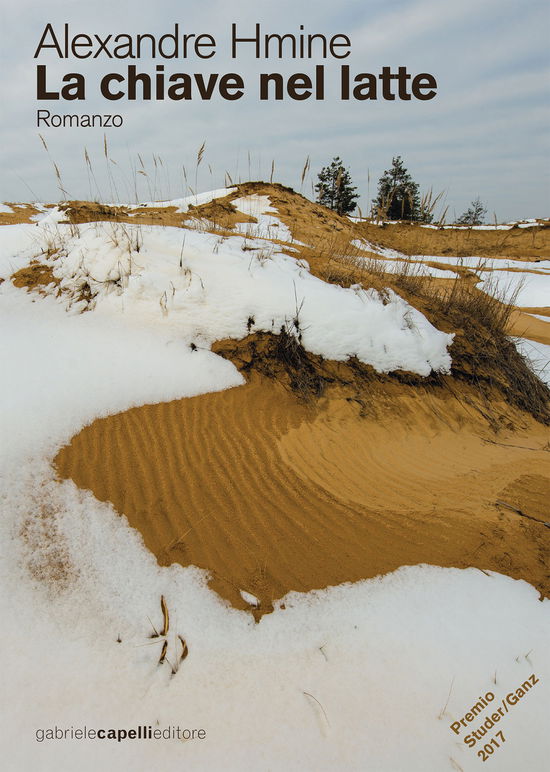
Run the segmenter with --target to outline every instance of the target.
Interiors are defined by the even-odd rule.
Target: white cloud
[[[51,112],[121,112],[125,119],[124,128],[107,132],[113,158],[123,167],[130,154],[161,155],[169,168],[174,186],[183,164],[190,166],[201,142],[207,140],[206,162],[213,168],[213,181],[204,165],[202,185],[223,184],[225,170],[244,179],[248,176],[247,152],[253,156],[251,175],[268,177],[272,158],[280,181],[298,187],[300,170],[308,153],[315,171],[335,154],[342,155],[362,193],[365,207],[367,167],[371,170],[371,195],[377,177],[399,152],[423,184],[446,189],[458,209],[470,196],[469,177],[476,180],[481,197],[492,196],[489,204],[510,219],[521,214],[546,215],[549,202],[542,173],[549,149],[542,128],[547,59],[544,38],[545,4],[537,0],[527,6],[518,0],[442,4],[439,0],[404,0],[391,6],[378,0],[307,4],[304,0],[260,4],[247,0],[230,4],[219,1],[185,8],[171,0],[117,5],[101,0],[91,5],[68,6],[57,0],[46,7],[34,0],[25,0],[16,7],[4,8],[3,103],[6,118],[0,131],[1,199],[28,198],[29,192],[21,178],[44,198],[58,197],[51,167],[36,136],[33,53],[45,23],[60,25],[67,20],[75,32],[165,32],[177,21],[185,32],[211,32],[218,40],[219,54],[207,63],[192,59],[166,63],[166,71],[240,72],[246,80],[247,93],[241,101],[128,103],[124,100],[109,105],[92,94],[99,75],[114,69],[123,71],[122,62],[97,61],[80,65],[88,73],[89,93],[85,106],[59,102]],[[244,56],[236,62],[227,57],[229,26],[235,20],[244,32],[259,21],[264,32],[297,32],[302,22],[307,32],[346,33],[352,38],[353,54],[349,61],[352,72],[378,71],[381,65],[407,65],[412,72],[431,71],[439,81],[438,97],[430,102],[339,102],[336,95],[339,62],[326,62],[326,101],[258,103],[256,92],[257,73],[262,70],[311,71],[312,62],[255,62]],[[84,146],[100,154],[103,130],[47,130],[43,131],[73,195],[88,195],[82,158]],[[512,168],[517,176],[517,189],[532,190],[532,197],[521,197],[522,212],[507,182]],[[74,61],[51,62],[50,75],[76,69]],[[491,179],[480,179],[479,168],[491,169]],[[151,72],[150,62],[142,61],[141,68]]]

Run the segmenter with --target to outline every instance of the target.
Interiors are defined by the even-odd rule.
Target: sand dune
[[[518,309],[513,311],[510,319],[509,330],[509,335],[527,338],[542,343],[546,345],[550,345],[550,324],[529,314],[524,312],[526,309]],[[537,309],[537,313],[543,314],[540,312],[548,309]]]
[[[497,502],[501,501],[541,520],[549,519],[541,503],[549,493],[550,455],[542,448],[548,441],[548,430],[522,414],[523,430],[495,436],[480,419],[446,394],[417,393],[376,395],[377,415],[363,416],[361,407],[336,388],[314,405],[304,404],[280,384],[255,373],[247,385],[223,392],[134,409],[96,422],[85,428],[55,458],[59,474],[114,505],[140,533],[161,564],[194,564],[211,570],[213,588],[237,607],[247,607],[238,590],[250,592],[262,601],[258,615],[270,610],[272,602],[290,590],[305,591],[386,573],[401,565],[423,563],[500,571],[527,580],[547,594],[550,582],[543,552],[550,534],[545,526]]]
[[[140,407],[95,422],[83,429],[55,459],[58,473],[110,503],[142,534],[145,544],[161,564],[195,565],[210,570],[212,587],[235,607],[248,607],[241,590],[260,599],[259,616],[290,590],[306,591],[387,573],[403,565],[423,563],[498,571],[527,580],[547,595],[550,588],[547,560],[550,439],[547,427],[533,419],[548,420],[546,391],[528,370],[496,322],[503,307],[478,290],[471,269],[457,268],[465,280],[385,274],[383,262],[363,261],[371,253],[353,246],[358,237],[411,255],[472,255],[542,262],[549,255],[550,231],[547,223],[501,230],[438,230],[403,224],[384,227],[343,218],[279,185],[247,182],[204,204],[115,207],[90,202],[66,201],[61,225],[101,221],[172,226],[217,234],[217,245],[232,237],[244,240],[238,251],[269,265],[279,238],[295,240],[283,246],[289,256],[306,259],[312,275],[332,284],[395,289],[439,329],[454,333],[452,375],[423,379],[403,370],[392,377],[362,366],[355,357],[344,363],[309,356],[294,337],[283,345],[251,331],[255,318],[248,316],[246,340],[214,343],[213,350],[232,360],[249,379],[245,386],[177,401]],[[61,297],[75,277],[62,273],[64,251],[47,250],[11,275],[14,286]],[[546,315],[548,308],[514,309],[505,332],[549,344],[548,324],[524,311]],[[96,282],[93,271],[74,288],[83,310],[94,310],[93,299],[107,289],[124,294],[123,277]],[[28,207],[5,213],[3,223],[33,216],[37,210]],[[265,200],[280,219],[277,231],[266,227]],[[146,270],[135,281],[149,281]],[[184,250],[178,247],[181,270]]]

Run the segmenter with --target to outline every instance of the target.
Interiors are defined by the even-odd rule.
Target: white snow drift
[[[326,283],[310,274],[305,264],[286,255],[264,239],[229,238],[176,228],[103,222],[74,226],[56,224],[52,234],[50,222],[43,226],[15,226],[4,236],[0,229],[0,245],[5,238],[4,265],[10,269],[36,255],[38,234],[42,233],[58,246],[59,254],[51,264],[65,294],[59,299],[78,313],[89,306],[81,298],[84,287],[92,291],[94,313],[139,324],[168,329],[189,344],[208,348],[215,339],[244,337],[249,329],[279,333],[282,328],[300,337],[306,350],[338,361],[354,356],[381,372],[403,369],[427,376],[432,370],[448,372],[451,360],[448,350],[454,336],[438,331],[422,314],[390,290],[383,297],[376,292],[355,287],[347,289]]]

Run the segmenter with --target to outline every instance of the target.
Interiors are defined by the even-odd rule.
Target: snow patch
[[[189,206],[198,206],[207,204],[216,199],[225,197],[231,193],[235,192],[236,188],[223,188],[198,194],[190,195],[182,198],[178,198],[167,201],[160,201],[147,202],[138,204],[128,205],[128,209],[133,210],[140,208],[157,208],[176,207],[178,212],[183,213],[189,212]]]
[[[255,218],[258,223],[237,223],[236,228],[239,232],[253,238],[275,239],[284,242],[293,243],[293,238],[289,228],[271,213],[277,213],[277,209],[271,206],[271,201],[269,196],[254,194],[232,200],[232,204],[242,213]]]
[[[543,344],[538,342],[523,338],[514,338],[513,340],[518,350],[530,363],[533,370],[539,377],[543,381],[550,387],[550,345]]]
[[[158,327],[190,345],[207,348],[217,339],[242,338],[248,333],[247,320],[254,318],[253,330],[279,333],[282,328],[301,334],[302,343],[308,351],[342,362],[353,356],[383,372],[402,369],[427,376],[432,370],[447,372],[452,361],[447,349],[454,336],[439,331],[418,311],[393,292],[389,292],[383,297],[373,290],[364,291],[328,284],[310,274],[304,264],[278,251],[274,244],[266,255],[263,242],[235,237],[228,239],[211,234],[166,227],[100,222],[74,226],[56,225],[55,237],[59,239],[60,256],[50,263],[63,291],[59,301],[76,313],[87,307],[116,323],[120,320],[143,327]],[[21,229],[22,254],[29,258],[36,247],[27,230]],[[83,288],[94,297],[89,307],[82,298]],[[18,251],[11,243],[12,254]]]
[[[359,351],[383,368],[400,361],[409,369],[445,365],[449,340],[395,294],[385,304],[376,293],[325,285],[294,260],[276,252],[267,261],[241,249],[244,241],[191,232],[172,229],[125,227],[131,244],[108,222],[72,228],[54,222],[53,236],[61,239],[65,257],[52,262],[66,291],[65,298],[38,298],[5,282],[0,285],[0,354],[3,364],[0,463],[0,578],[0,613],[7,629],[0,641],[4,704],[2,753],[13,770],[97,769],[228,770],[372,769],[381,772],[409,771],[434,772],[454,765],[468,772],[479,769],[479,759],[450,728],[488,690],[499,701],[536,672],[539,682],[502,727],[508,741],[498,752],[498,770],[544,769],[548,758],[543,742],[548,712],[550,607],[529,584],[492,573],[425,566],[405,567],[387,576],[309,593],[289,593],[256,625],[250,614],[232,609],[207,587],[208,573],[193,567],[160,567],[125,518],[69,481],[59,482],[50,461],[60,444],[94,418],[145,403],[237,386],[243,379],[230,363],[188,342],[246,333],[246,319],[254,314],[255,328],[276,330],[299,315],[305,346],[336,357]],[[38,740],[41,728],[131,729],[140,725],[205,729],[205,741]],[[3,269],[36,255],[46,230],[39,225],[0,228],[0,253]],[[150,619],[160,626],[162,594],[171,614],[166,658],[179,666],[158,665],[162,642],[150,639]],[[97,293],[93,312],[66,314],[67,297],[74,299],[70,310],[82,309],[72,294],[85,279]],[[180,663],[178,634],[186,640],[190,655]],[[139,253],[130,245],[139,237]]]

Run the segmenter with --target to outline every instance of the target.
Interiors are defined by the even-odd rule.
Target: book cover
[[[253,3],[95,2],[85,5],[24,0],[1,6],[3,78],[0,157],[1,528],[3,706],[0,754],[5,770],[175,770],[421,772],[547,769],[550,700],[549,512],[550,235],[548,169],[548,5],[537,0],[448,4],[427,0]]]

